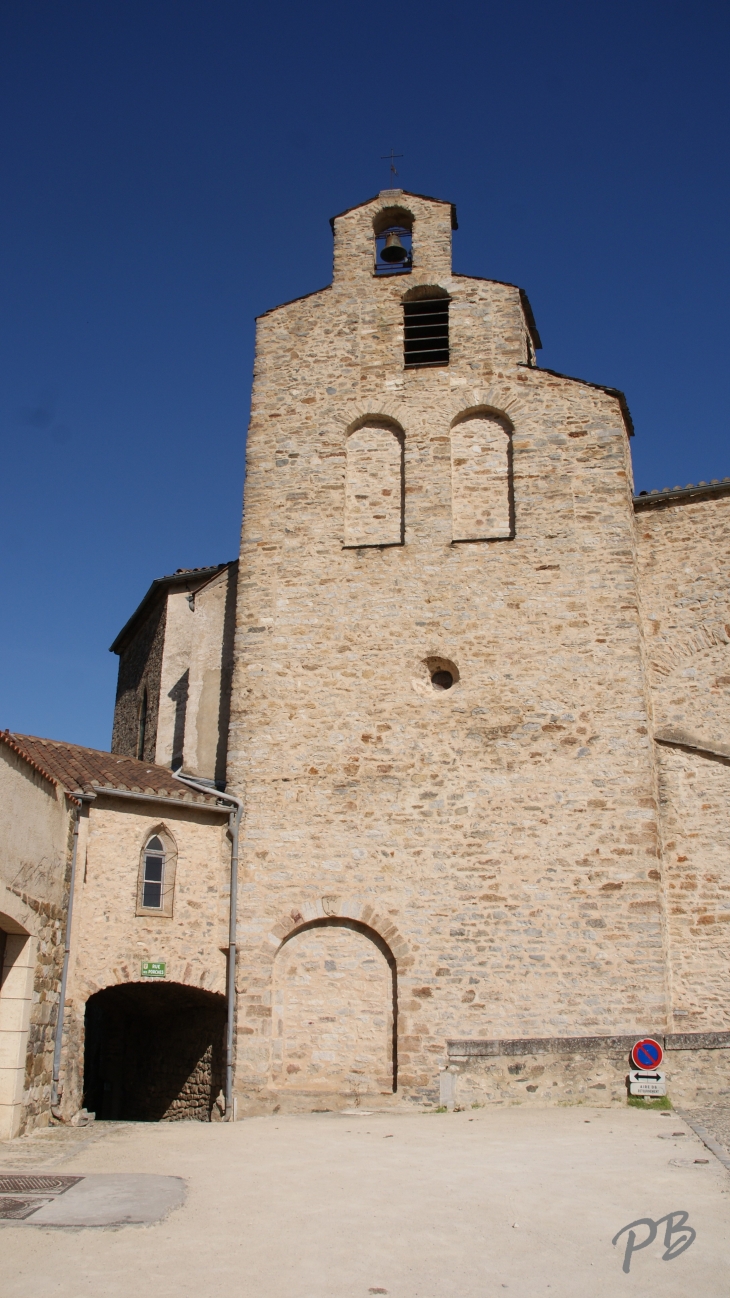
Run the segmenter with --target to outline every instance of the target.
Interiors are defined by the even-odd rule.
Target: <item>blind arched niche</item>
[[[514,519],[512,481],[511,428],[507,420],[491,412],[475,412],[457,420],[451,428],[452,510],[452,540],[457,541],[503,539],[514,537]]]
[[[403,543],[403,434],[397,426],[372,418],[349,433],[346,442],[345,516],[344,543],[346,547],[393,545]]]

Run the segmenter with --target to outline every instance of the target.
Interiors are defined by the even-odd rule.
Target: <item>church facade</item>
[[[191,778],[204,805],[168,814],[196,821],[197,866],[155,926],[140,900],[139,851],[179,853],[165,810],[147,806],[122,850],[110,774],[106,870],[127,870],[111,927],[98,924],[103,898],[81,910],[72,992],[77,1102],[83,1094],[84,1005],[107,985],[131,985],[126,1022],[150,982],[136,970],[139,946],[166,969],[161,981],[229,997],[235,1114],[397,1104],[624,1102],[629,1046],[643,1034],[665,1045],[669,1092],[676,1101],[720,1096],[730,1090],[730,599],[730,480],[634,495],[630,454],[631,418],[621,392],[538,368],[540,341],[528,299],[518,287],[452,272],[453,205],[402,191],[386,191],[333,219],[335,276],[328,287],[259,318],[239,560],[156,581],[112,647],[121,657],[112,752],[162,790],[164,771]],[[224,791],[242,802],[236,878],[229,871]],[[204,1073],[211,1095],[199,1111],[175,1105],[163,1116],[209,1116],[221,1073]],[[236,939],[235,984],[226,975],[226,916]]]
[[[633,497],[628,410],[620,393],[541,370],[534,360],[539,340],[525,294],[513,286],[451,272],[452,205],[409,194],[387,192],[334,219],[334,277],[330,288],[269,312],[258,324],[237,607],[228,779],[245,797],[237,1081],[243,1104],[298,1103],[306,1094],[357,1092],[432,1100],[439,1068],[459,1068],[459,1090],[485,1100],[516,1094],[541,1100],[622,1093],[628,1038],[648,1031],[676,1038],[717,1032],[701,1065],[689,1042],[694,1071],[727,1067],[730,1019],[728,867],[728,482],[684,494]],[[411,249],[405,273],[379,274],[372,247],[395,226]],[[691,1055],[669,1050],[677,1083]],[[363,988],[359,1004],[348,999],[358,979]]]

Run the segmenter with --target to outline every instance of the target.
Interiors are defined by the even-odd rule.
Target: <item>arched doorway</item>
[[[282,944],[275,960],[273,994],[273,1086],[282,1094],[336,1095],[357,1098],[393,1093],[397,1085],[397,992],[395,960],[385,941],[373,930],[353,920],[335,917],[315,920],[295,930]]]
[[[224,1083],[224,1043],[226,1008],[224,996],[175,983],[129,983],[107,988],[90,997],[86,1007],[84,1106],[99,1118],[138,1121],[211,1120],[216,1100]]]

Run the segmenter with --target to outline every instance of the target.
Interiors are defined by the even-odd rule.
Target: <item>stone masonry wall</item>
[[[449,1037],[631,1032],[665,1024],[667,994],[657,848],[656,771],[649,733],[637,579],[628,441],[618,398],[607,391],[533,368],[519,289],[450,273],[450,206],[408,195],[398,198],[414,213],[414,274],[382,280],[372,274],[372,220],[394,197],[387,195],[336,220],[333,286],[266,314],[259,322],[245,492],[228,786],[245,794],[240,912],[238,1086],[249,1110],[267,1106],[272,1084],[272,946],[302,914],[351,914],[350,898],[380,918],[380,932],[397,932],[399,1093],[416,1100],[433,1093]],[[494,415],[512,429],[515,539],[452,544],[450,427],[470,412]],[[395,422],[404,432],[405,540],[403,546],[344,548],[346,438],[371,416]],[[442,286],[451,296],[451,364],[440,369],[404,370],[401,296],[416,284]],[[459,682],[449,691],[433,691],[424,664],[435,659],[455,665]]]
[[[59,986],[63,957],[73,826],[72,809],[62,792],[3,744],[0,748],[0,925],[7,933],[4,968],[0,980],[0,1124],[6,1134],[17,1134],[48,1122]]]
[[[461,1042],[450,1042],[451,1095],[457,1107],[525,1104],[537,1107],[580,1104],[596,1107],[626,1105],[629,1056],[634,1037],[609,1039],[587,1038],[582,1041],[535,1041],[531,1052],[529,1042],[471,1042],[474,1053],[463,1055]],[[695,1036],[659,1034],[665,1052],[662,1067],[665,1074],[668,1098],[674,1107],[727,1100],[730,1093],[730,1039],[727,1033]]]
[[[225,776],[232,668],[233,610],[237,565],[232,563],[192,592],[186,589],[168,591],[165,634],[160,681],[160,702],[156,736],[155,760],[156,764],[184,768],[190,775],[225,781]]]
[[[672,988],[672,1023],[675,1031],[720,1031],[730,1027],[730,964],[728,957],[730,911],[730,761],[663,746],[660,751],[660,803],[665,840],[664,865]]]
[[[137,758],[138,749],[140,709],[145,688],[147,692],[147,708],[143,760],[154,762],[160,700],[160,685],[166,618],[166,600],[161,596],[136,631],[135,635],[120,655],[111,747],[112,752]]]
[[[730,494],[716,498],[639,508],[636,518],[642,601],[652,692],[653,723],[656,734],[687,733],[698,742],[721,746],[730,742]],[[720,1031],[730,1026],[730,977],[726,947],[730,910],[730,762],[721,755],[657,743],[671,991],[670,1021],[676,1031]]]

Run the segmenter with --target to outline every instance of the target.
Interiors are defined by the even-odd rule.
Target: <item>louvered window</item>
[[[449,300],[447,296],[404,302],[404,362],[406,368],[449,365]]]

